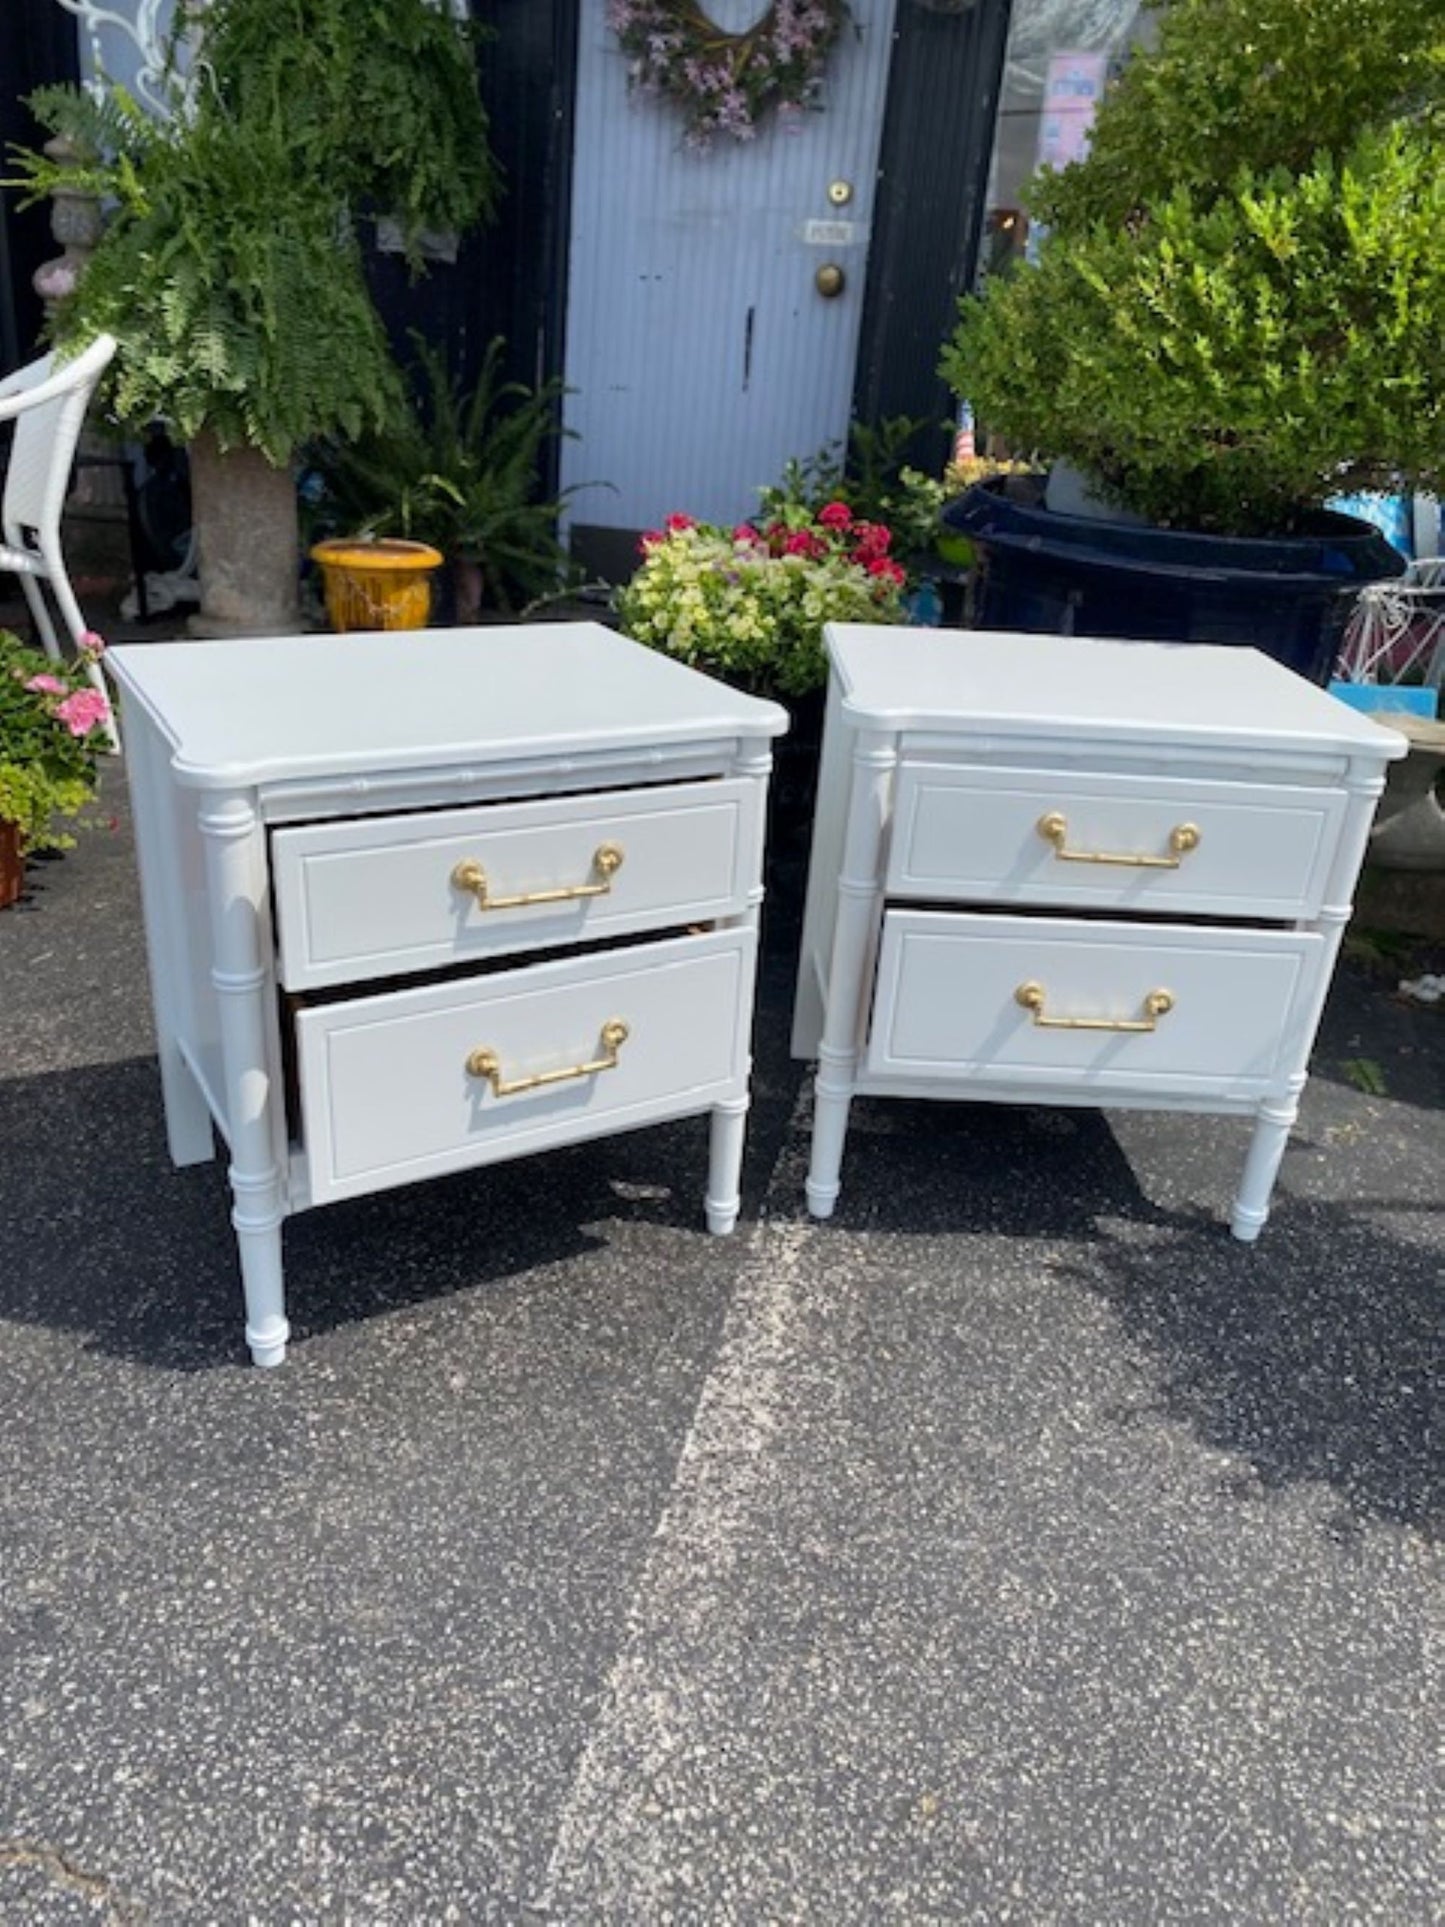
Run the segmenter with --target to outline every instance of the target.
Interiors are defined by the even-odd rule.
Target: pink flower
[[[798,555],[813,559],[818,558],[823,552],[823,542],[814,532],[806,530],[796,530],[788,535],[783,545],[783,553],[790,555]]]
[[[891,531],[883,524],[862,523],[858,525],[855,531],[857,538],[857,558],[864,561],[886,555],[891,545]]]
[[[639,538],[638,547],[639,553],[645,557],[656,547],[662,544],[666,538],[660,530],[650,530],[643,533]]]
[[[24,687],[28,692],[63,696],[66,691],[66,685],[54,675],[46,674],[37,674],[25,682]]]
[[[664,527],[667,533],[671,534],[690,530],[698,526],[693,518],[683,513],[672,513],[665,518]]]
[[[760,543],[761,539],[757,531],[752,525],[744,523],[736,527],[732,533],[732,539],[735,545],[741,545],[754,546]]]
[[[869,575],[899,587],[906,579],[905,571],[895,562],[885,557],[880,556],[869,559],[866,563],[866,568]]]
[[[109,703],[99,692],[87,689],[74,693],[57,706],[55,713],[74,737],[84,737],[106,722],[109,716]]]
[[[95,630],[85,630],[79,638],[78,648],[82,654],[92,657],[99,657],[106,649],[105,639]]]
[[[822,527],[832,530],[844,530],[850,527],[852,520],[851,510],[841,500],[829,503],[818,512],[817,521]]]

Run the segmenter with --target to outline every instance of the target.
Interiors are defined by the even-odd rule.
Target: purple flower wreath
[[[608,20],[628,58],[629,82],[641,91],[667,97],[679,106],[685,118],[685,138],[690,147],[705,148],[720,134],[744,142],[756,137],[760,122],[773,108],[802,108],[816,92],[829,53],[848,16],[847,0],[775,0],[752,26],[735,34],[720,28],[694,0],[609,0]]]

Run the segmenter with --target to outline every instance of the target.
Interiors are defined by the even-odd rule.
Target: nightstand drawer
[[[742,928],[630,947],[432,986],[314,1006],[296,1015],[297,1057],[310,1198],[316,1204],[695,1111],[745,1088],[754,934]]]
[[[1324,940],[1311,933],[1010,917],[902,910],[886,913],[865,1068],[869,1077],[955,1084],[1005,1082],[1018,1092],[1078,1089],[1106,1103],[1110,1090],[1145,1095],[1157,1089],[1163,1104],[1189,1097],[1238,1099],[1266,1093],[1281,1066],[1299,1056],[1312,1014],[1310,991],[1323,964]]]
[[[900,771],[886,885],[891,896],[1171,912],[1290,921],[1312,918],[1319,911],[1346,801],[1342,791],[1281,785],[905,763]]]
[[[516,952],[608,938],[643,929],[708,921],[743,911],[757,882],[759,785],[746,781],[717,781],[327,823],[276,831],[273,842],[282,983],[292,989],[329,986]]]

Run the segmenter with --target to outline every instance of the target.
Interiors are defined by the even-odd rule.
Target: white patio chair
[[[0,380],[0,423],[15,422],[0,508],[0,570],[16,573],[46,653],[60,662],[62,653],[42,583],[48,586],[76,650],[87,627],[66,572],[61,544],[60,521],[81,428],[94,389],[117,349],[114,337],[102,334],[76,357],[61,364],[53,355],[44,356]],[[87,675],[98,691],[108,696],[104,678],[93,660],[87,661]],[[119,747],[113,721],[107,730],[112,750]]]

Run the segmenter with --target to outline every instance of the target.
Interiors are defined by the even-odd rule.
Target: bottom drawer
[[[881,1080],[999,1083],[1123,1093],[1232,1098],[1262,1095],[1286,1062],[1303,1059],[1310,1040],[1303,1032],[1324,940],[1310,932],[1242,930],[898,910],[886,913],[864,1072]]]
[[[746,1077],[754,935],[738,929],[615,950],[439,985],[329,1003],[300,1011],[296,1020],[297,1060],[311,1202],[317,1204],[696,1110],[741,1087]]]

